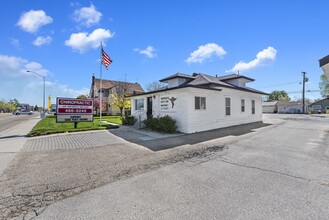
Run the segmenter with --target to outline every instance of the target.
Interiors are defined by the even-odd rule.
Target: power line
[[[305,90],[306,93],[319,92],[321,91],[319,90]],[[302,91],[289,91],[285,93],[291,94],[296,93],[302,93]]]
[[[292,82],[281,84],[271,86],[261,87],[259,89],[269,88],[283,86],[284,85],[288,85],[298,83],[300,83],[300,81],[294,81],[296,82]]]

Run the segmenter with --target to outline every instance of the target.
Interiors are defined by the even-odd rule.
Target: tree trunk
[[[122,114],[123,112],[123,107],[120,107],[120,113],[121,117],[124,115]]]

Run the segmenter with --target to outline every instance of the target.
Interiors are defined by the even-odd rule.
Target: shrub
[[[116,129],[120,127],[118,125],[114,125],[108,124],[107,126],[106,124],[106,129]]]
[[[146,120],[143,121],[144,124],[147,129],[158,131],[158,118],[160,117],[154,118],[153,116],[149,116]]]
[[[137,120],[134,116],[122,116],[121,118],[123,126],[124,125],[132,125],[130,126],[134,125]]]
[[[177,130],[176,121],[169,116],[167,115],[163,117],[160,117],[159,120],[159,130],[166,133],[175,133]]]
[[[147,119],[143,121],[146,128],[150,129],[150,130],[168,133],[173,133],[177,132],[177,130],[176,121],[169,116],[167,115],[166,115],[162,117],[159,116],[155,118],[151,116],[147,118]]]

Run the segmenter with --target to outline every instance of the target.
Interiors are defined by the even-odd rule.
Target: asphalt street
[[[0,113],[0,132],[4,131],[10,128],[34,117],[36,117],[36,115],[14,115],[10,113]]]
[[[53,204],[46,208],[36,219],[328,219],[329,213],[329,118],[298,115],[265,115],[263,121],[271,125],[237,137],[221,138],[196,144],[203,147],[219,146],[226,142],[224,150],[184,159],[160,167],[141,174],[118,180],[100,187],[63,200]]]
[[[28,133],[39,120],[39,115],[13,115],[9,113],[1,113],[0,116],[0,177],[4,171],[10,163],[15,157],[16,155],[21,149],[27,140],[26,136]]]

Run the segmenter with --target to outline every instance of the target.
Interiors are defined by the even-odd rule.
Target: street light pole
[[[304,114],[306,113],[305,110],[305,82],[308,82],[308,78],[306,76],[306,72],[302,71],[303,77],[303,88],[302,95],[303,109],[302,113]]]
[[[26,72],[30,72],[35,74],[43,78],[43,110],[41,115],[39,116],[42,118],[46,117],[45,116],[45,76],[43,76],[40,74],[34,71],[27,70]]]

